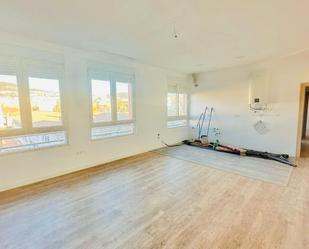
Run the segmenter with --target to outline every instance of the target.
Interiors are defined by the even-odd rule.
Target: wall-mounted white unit
[[[254,72],[250,73],[249,94],[249,103],[250,109],[257,111],[261,110],[265,110],[267,108],[267,104],[269,104],[269,81],[270,79],[269,72],[263,71],[256,71],[258,72]]]

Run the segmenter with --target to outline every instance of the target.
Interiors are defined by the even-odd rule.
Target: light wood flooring
[[[129,158],[18,189],[0,193],[0,249],[46,249],[66,249],[77,248],[81,249],[114,248],[129,249],[133,248],[148,249],[162,248],[171,249],[177,248],[208,249],[256,248],[309,249],[309,159],[300,159],[299,167],[293,170],[289,185],[286,187],[264,182],[150,152]]]

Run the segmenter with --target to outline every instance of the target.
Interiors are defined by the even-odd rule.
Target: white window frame
[[[188,126],[188,94],[183,85],[179,84],[168,84],[167,99],[169,93],[176,93],[176,109],[177,115],[173,116],[169,116],[168,113],[168,108],[166,103],[167,117],[167,124],[169,121],[173,121],[186,120],[186,124],[185,125],[175,126],[168,127],[168,128],[172,128]],[[180,114],[179,105],[179,95],[181,94],[185,94],[186,96],[186,115],[178,115]],[[176,89],[176,91],[174,92],[169,91],[169,88],[172,87]]]
[[[89,102],[89,110],[90,118],[91,130],[94,128],[101,127],[114,126],[124,124],[133,124],[134,126],[133,133],[122,135],[113,136],[102,138],[98,138],[101,139],[112,138],[120,136],[132,135],[135,134],[136,129],[135,126],[135,78],[134,74],[125,73],[96,69],[89,68],[88,70]],[[92,106],[93,102],[92,93],[92,80],[110,81],[111,106],[111,121],[99,122],[94,122],[93,117],[93,111]],[[130,89],[131,107],[132,112],[131,119],[127,120],[117,120],[117,102],[116,83],[119,82],[126,83],[130,84],[129,90]],[[99,140],[97,139],[92,139],[93,140]]]
[[[5,58],[1,56],[0,61],[0,74],[16,75],[17,79],[17,85],[21,119],[21,127],[13,129],[0,130],[0,137],[12,137],[39,134],[43,133],[58,132],[63,131],[66,135],[66,144],[67,142],[67,121],[65,113],[65,105],[63,83],[64,68],[62,64],[49,63],[45,61],[33,60],[22,58]],[[61,110],[61,117],[62,125],[46,127],[33,127],[29,85],[29,77],[39,78],[54,79],[59,80],[59,86]]]

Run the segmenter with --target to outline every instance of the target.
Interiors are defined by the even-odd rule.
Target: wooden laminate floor
[[[57,178],[27,187],[0,193],[0,249],[34,249],[40,248],[59,249],[134,248],[146,249],[151,248],[191,248],[195,249],[208,248],[230,249],[235,248],[277,248],[292,249],[309,248],[309,160],[300,158],[299,167],[293,171],[290,182],[287,187],[264,182],[153,153],[146,153],[141,155],[118,161],[102,166]]]

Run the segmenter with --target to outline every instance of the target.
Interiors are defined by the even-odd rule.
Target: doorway
[[[301,84],[300,94],[299,111],[299,116],[298,133],[297,146],[297,150],[296,155],[299,157],[309,157],[309,83],[305,83]]]

